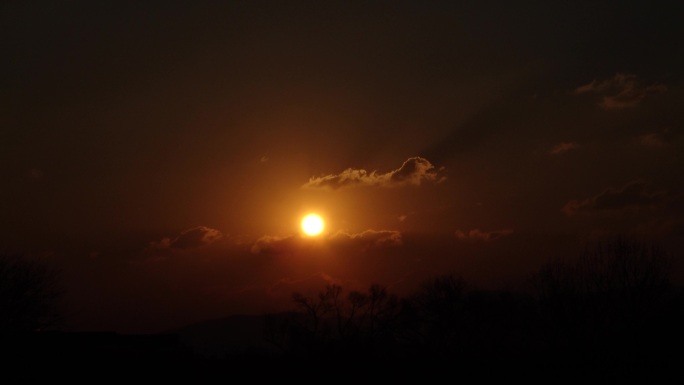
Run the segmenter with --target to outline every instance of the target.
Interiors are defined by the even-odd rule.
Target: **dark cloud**
[[[420,157],[412,157],[405,161],[400,168],[386,173],[379,173],[376,171],[368,172],[363,169],[355,169],[349,168],[338,174],[332,174],[325,176],[310,179],[302,188],[322,188],[337,189],[346,187],[365,186],[395,187],[409,185],[413,185],[417,186],[426,183],[439,183],[447,177],[443,176],[444,168],[436,169],[427,159]]]
[[[649,94],[659,93],[667,91],[667,87],[662,84],[643,85],[634,74],[624,73],[618,73],[612,78],[601,81],[594,80],[575,89],[575,94],[585,94],[590,93],[600,95],[601,99],[598,104],[605,109],[620,109],[636,107]]]
[[[634,209],[654,207],[663,203],[665,193],[661,191],[654,192],[650,192],[646,190],[647,185],[645,181],[638,180],[629,183],[618,189],[610,188],[593,197],[582,200],[571,200],[561,209],[566,215],[570,216],[580,212],[611,211],[616,211],[626,209]]]
[[[435,168],[428,160],[418,157],[413,157],[404,162],[400,168],[389,173],[389,186],[409,184],[414,185],[419,185],[424,182],[440,182],[444,177],[440,177],[437,170]]]
[[[489,231],[483,231],[479,229],[473,229],[467,232],[467,233],[461,230],[457,230],[455,234],[457,238],[462,240],[481,241],[490,241],[498,239],[513,234],[513,229],[504,229]]]
[[[173,239],[169,238],[164,238],[158,242],[152,242],[150,246],[155,249],[191,249],[196,248],[210,244],[224,237],[220,230],[218,230],[203,226],[199,226],[184,231],[177,237]]]
[[[580,146],[577,143],[573,142],[561,142],[553,147],[549,152],[552,155],[559,155],[576,149]]]

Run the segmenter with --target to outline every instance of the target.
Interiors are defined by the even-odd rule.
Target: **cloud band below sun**
[[[391,230],[374,230],[370,229],[359,233],[350,233],[342,231],[337,232],[324,239],[324,243],[327,247],[338,248],[357,247],[362,250],[373,249],[398,246],[402,245],[402,235],[399,231]],[[256,254],[278,254],[295,252],[306,248],[308,244],[304,238],[295,235],[285,236],[283,237],[266,235],[256,240],[251,249],[251,253]]]
[[[408,185],[413,185],[417,186],[426,183],[439,183],[447,178],[442,175],[445,168],[436,169],[427,159],[420,157],[412,157],[405,161],[400,168],[386,173],[379,173],[376,171],[369,172],[363,169],[355,169],[349,168],[338,174],[332,174],[324,176],[311,178],[302,188],[319,189],[337,189],[349,187],[367,186],[396,187]]]

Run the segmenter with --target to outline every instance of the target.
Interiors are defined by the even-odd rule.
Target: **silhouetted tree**
[[[530,332],[533,328],[532,316],[534,309],[532,300],[521,293],[499,290],[482,290],[471,286],[461,277],[453,275],[441,275],[424,282],[410,300],[413,316],[409,328],[412,332],[413,344],[423,355],[439,358],[456,358],[472,362],[481,360],[510,359],[507,355],[520,354],[531,345]]]
[[[355,355],[381,355],[387,352],[386,347],[395,341],[394,333],[401,308],[401,304],[397,297],[388,293],[386,289],[379,285],[371,285],[367,292],[351,291],[345,297],[340,285],[328,285],[314,297],[308,297],[298,293],[293,293],[292,298],[298,310],[283,322],[278,323],[274,317],[267,318],[267,338],[289,354],[300,354],[315,357],[323,352],[327,354],[346,354],[353,351]]]
[[[295,293],[292,297],[297,309],[285,323],[272,319],[271,334],[287,355],[338,363],[342,357],[349,364],[384,362],[392,370],[404,363],[433,365],[432,369],[453,368],[462,376],[467,372],[478,377],[485,373],[505,379],[509,370],[520,370],[545,378],[565,370],[581,377],[597,370],[608,378],[628,378],[637,371],[624,368],[648,368],[665,363],[673,368],[680,364],[675,356],[667,355],[658,347],[665,341],[671,350],[679,347],[684,340],[680,331],[684,315],[684,290],[673,288],[670,278],[670,257],[656,245],[622,237],[590,245],[577,259],[562,261],[553,261],[541,267],[530,279],[533,292],[506,290],[483,290],[470,286],[461,276],[440,275],[426,281],[411,295],[402,300],[388,293],[384,287],[374,284],[366,291],[352,291],[345,295],[340,285],[330,285],[313,297]],[[489,372],[495,366],[500,372]]]
[[[459,323],[463,320],[463,309],[468,286],[463,278],[452,275],[443,275],[424,282],[413,297],[411,302],[414,306],[416,320],[413,324],[415,343],[428,348],[433,352],[440,354],[449,354],[457,348],[460,331]]]
[[[618,237],[589,245],[577,260],[548,262],[530,280],[538,302],[545,342],[550,350],[564,352],[597,365],[613,365],[640,361],[653,348],[669,303],[672,285],[670,278],[671,258],[655,244],[624,237]]]
[[[641,242],[623,237],[619,237],[608,241],[603,241],[587,247],[576,261],[553,261],[542,267],[531,279],[535,294],[542,303],[570,306],[578,301],[593,301],[597,306],[597,310],[605,309],[627,311],[636,309],[643,310],[657,301],[671,287],[670,274],[671,258],[656,244]],[[569,308],[562,311],[576,311]]]
[[[44,263],[21,256],[9,255],[0,255],[0,332],[17,331],[34,331],[48,329],[56,326],[59,320],[59,315],[57,307],[57,302],[61,294],[56,271]]]

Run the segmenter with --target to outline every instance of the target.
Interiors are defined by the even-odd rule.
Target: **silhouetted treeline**
[[[453,275],[438,276],[426,282],[413,294],[399,299],[380,286],[374,284],[365,292],[352,291],[346,294],[340,286],[329,285],[315,297],[306,297],[298,293],[292,294],[297,311],[287,318],[270,317],[266,337],[282,351],[283,357],[316,361],[372,362],[393,365],[420,364],[439,365],[482,374],[489,369],[504,371],[491,374],[505,378],[507,370],[524,370],[538,374],[564,373],[570,377],[599,372],[605,380],[641,376],[645,379],[667,373],[679,366],[682,358],[684,318],[684,291],[672,283],[670,275],[671,260],[658,246],[622,237],[590,247],[576,260],[550,261],[527,280],[527,286],[517,290],[483,290],[471,286],[463,278]]]
[[[293,311],[264,316],[264,340],[269,344],[253,347],[226,347],[225,354],[203,356],[184,343],[184,334],[140,338],[102,334],[51,334],[34,332],[54,321],[55,276],[47,270],[19,259],[3,259],[0,268],[0,299],[3,353],[12,355],[17,362],[54,361],[64,365],[74,361],[122,365],[121,369],[170,367],[190,373],[218,375],[237,372],[249,372],[254,365],[262,365],[280,373],[303,375],[325,370],[337,373],[365,370],[387,376],[401,377],[402,373],[445,374],[451,379],[505,379],[523,376],[529,379],[549,381],[568,379],[621,380],[626,379],[651,381],[677,375],[684,355],[684,290],[673,282],[670,275],[672,258],[655,245],[624,238],[589,246],[578,258],[570,260],[551,260],[528,278],[525,285],[515,290],[485,290],[472,285],[457,275],[440,275],[426,281],[410,295],[398,297],[380,285],[374,284],[364,291],[347,291],[339,285],[329,285],[314,296],[292,293]],[[204,338],[217,339],[215,334],[202,335],[208,325],[192,328],[192,333]],[[268,376],[270,371],[256,371],[253,375]],[[213,330],[229,323],[212,323]]]

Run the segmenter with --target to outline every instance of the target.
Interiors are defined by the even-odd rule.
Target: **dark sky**
[[[352,289],[378,282],[401,294],[431,275],[452,271],[482,286],[515,283],[548,258],[575,254],[587,241],[623,233],[658,242],[674,255],[681,255],[684,233],[684,48],[684,3],[671,1],[615,2],[437,2],[201,1],[4,1],[0,7],[0,178],[0,251],[41,258],[60,267],[66,287],[65,320],[72,330],[152,331],[234,313],[251,313],[288,308],[291,291],[317,290],[328,281]],[[299,222],[305,213],[318,212],[326,221],[325,234],[311,238],[300,235]],[[675,273],[684,278],[682,263],[676,262]]]

